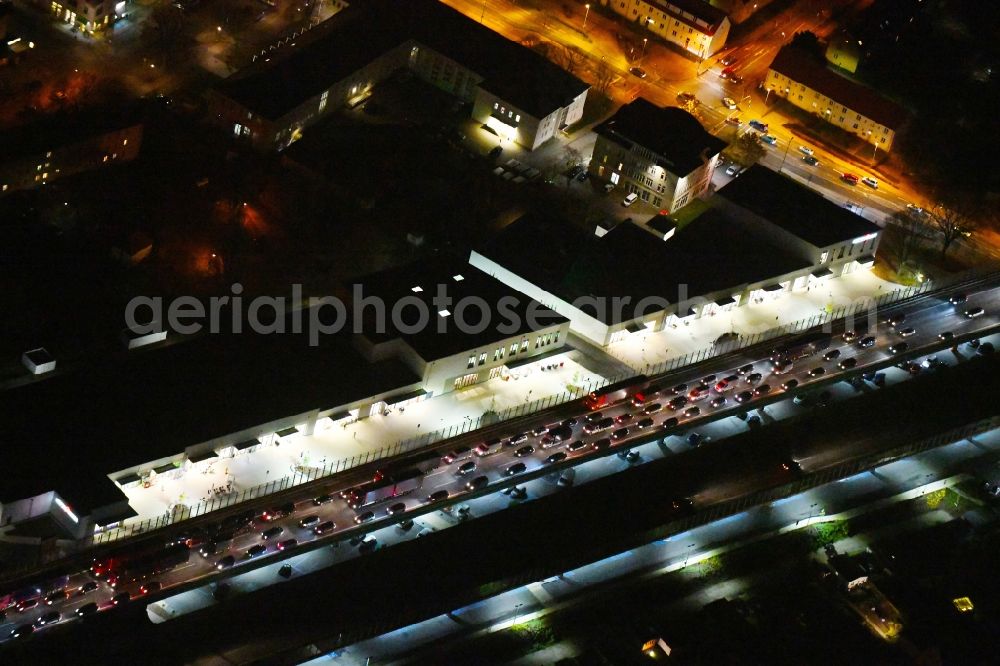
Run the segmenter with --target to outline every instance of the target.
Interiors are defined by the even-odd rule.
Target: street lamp
[[[785,150],[781,164],[779,167],[779,173],[782,171],[788,151],[792,142],[793,137],[789,137],[788,143]]]
[[[768,86],[765,98],[765,106],[767,105],[769,97],[770,92],[772,92],[773,88],[769,87]]]
[[[587,2],[585,5],[586,10],[582,28],[583,29],[585,30],[588,18],[591,5]]]
[[[645,49],[648,42],[648,38],[643,38],[643,45],[640,58],[641,59],[644,57]]]
[[[517,603],[515,606],[514,618],[511,626],[514,627],[517,625],[517,621],[519,614],[519,610],[523,605],[523,603]]]

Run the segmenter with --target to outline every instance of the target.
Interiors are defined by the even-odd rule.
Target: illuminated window
[[[476,358],[475,355],[471,355],[468,360],[467,367],[467,369],[470,369],[474,367]]]
[[[517,114],[515,117],[515,121],[518,122],[520,122],[521,118],[520,114]]]
[[[415,293],[419,293],[423,291],[422,287],[418,286],[411,287],[411,291]]]
[[[123,146],[126,146],[128,142],[128,140],[127,138],[123,140]]]

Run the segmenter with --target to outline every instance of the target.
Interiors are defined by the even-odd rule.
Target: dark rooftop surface
[[[455,354],[490,346],[501,340],[567,321],[564,317],[506,286],[468,263],[458,259],[442,258],[391,269],[357,279],[352,283],[362,285],[364,297],[379,296],[386,305],[386,310],[391,311],[392,305],[404,299],[417,299],[425,305],[430,317],[429,324],[412,333],[399,331],[387,320],[384,334],[377,333],[374,308],[365,308],[364,327],[366,337],[375,342],[384,342],[398,337],[403,339],[427,362],[449,357]],[[451,314],[442,317],[434,300],[440,287],[452,302],[444,308]],[[403,323],[409,325],[418,320],[415,307],[408,306],[402,311]],[[489,306],[489,319],[482,319],[481,310],[472,299]],[[468,304],[460,313],[457,307],[465,298]],[[463,320],[465,331],[460,330],[459,315]],[[529,304],[533,304],[529,318]],[[508,304],[498,308],[500,302]]]
[[[796,47],[785,45],[777,54],[770,66],[771,69],[828,97],[835,102],[879,123],[891,129],[898,129],[907,118],[907,112],[902,107],[882,96],[876,91],[835,72],[822,61],[814,60],[811,55]]]
[[[726,12],[719,8],[713,6],[704,0],[652,0],[650,4],[666,12],[671,16],[680,19],[688,25],[699,27],[697,23],[684,14],[685,13],[703,20],[711,26],[712,30],[705,30],[706,34],[714,34],[716,28],[727,16]],[[670,9],[670,5],[677,8],[680,12]]]
[[[0,424],[6,441],[1,501],[20,499],[55,489],[84,514],[93,508],[122,499],[121,493],[105,476],[128,467],[182,452],[188,446],[312,409],[327,408],[414,383],[420,379],[395,361],[371,365],[352,349],[346,336],[321,336],[319,345],[311,348],[305,335],[214,334],[157,349],[143,350],[64,371],[4,393],[0,398]]]
[[[612,117],[595,127],[595,132],[629,148],[634,143],[650,150],[663,158],[657,163],[675,175],[684,176],[703,164],[705,160],[721,152],[728,144],[705,130],[697,119],[685,110],[675,107],[658,107],[643,98],[639,98],[621,107]]]
[[[881,228],[804,186],[761,165],[753,165],[718,191],[717,195],[766,219],[796,236],[818,247],[824,247],[880,231]]]
[[[116,103],[103,106],[85,108],[79,111],[65,111],[46,116],[30,124],[0,133],[0,160],[9,161],[15,158],[34,155],[65,146],[81,143],[104,134],[128,128],[143,122],[144,108],[142,104],[126,103]]]
[[[588,85],[531,50],[507,39],[436,0],[370,0],[350,6],[298,40],[296,47],[287,47],[288,56],[276,51],[271,63],[261,61],[223,82],[219,88],[220,92],[253,111],[275,120],[311,97],[319,94],[384,53],[410,40],[443,54],[485,78],[484,86],[516,107],[538,117],[544,117],[587,89]]]
[[[510,271],[570,303],[582,298],[595,297],[609,303],[618,296],[631,299],[618,314],[610,305],[601,312],[586,303],[582,309],[607,324],[630,320],[640,315],[636,307],[644,297],[659,297],[676,304],[683,297],[708,295],[720,290],[765,280],[808,267],[810,263],[760,238],[752,237],[727,222],[719,211],[709,209],[669,240],[661,241],[632,223],[621,224],[600,238],[582,231],[565,221],[532,213],[519,218],[477,251]]]

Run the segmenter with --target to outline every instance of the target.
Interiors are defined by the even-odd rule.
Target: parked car
[[[622,202],[622,207],[628,207],[632,205],[638,198],[638,194],[633,192],[627,195]]]
[[[761,141],[772,146],[777,144],[777,138],[772,135],[766,134],[761,137]]]
[[[737,102],[733,99],[729,97],[723,97],[722,102],[723,106],[731,110],[736,109],[737,107]]]

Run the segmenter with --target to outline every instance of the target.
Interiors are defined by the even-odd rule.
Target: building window
[[[521,353],[526,352],[529,344],[528,338],[524,338],[521,342],[521,347],[520,349]]]
[[[517,353],[518,345],[515,341],[514,343],[511,343],[509,350],[509,354],[513,356]]]
[[[482,352],[479,357],[478,361],[478,365],[482,365],[485,363],[486,359],[486,352]]]
[[[471,355],[468,360],[467,367],[467,369],[470,369],[474,367],[475,363],[475,355]]]

